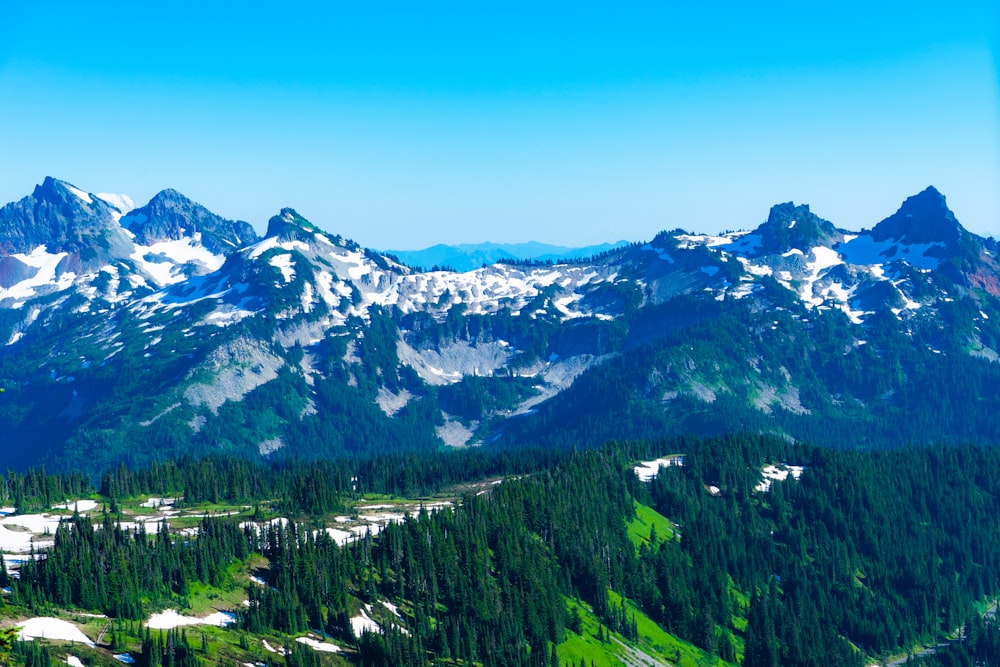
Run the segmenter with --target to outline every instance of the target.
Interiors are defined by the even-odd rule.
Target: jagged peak
[[[783,253],[795,248],[807,252],[818,245],[829,245],[837,240],[839,233],[833,223],[814,214],[806,204],[797,205],[792,201],[771,206],[767,220],[754,231],[761,239],[757,251],[762,254]]]
[[[90,207],[95,207],[102,210],[112,208],[109,204],[100,198],[79,188],[68,182],[47,175],[41,184],[36,185],[31,197],[37,201],[44,201],[62,204],[69,204]]]
[[[197,232],[202,235],[202,243],[213,252],[228,254],[234,250],[257,241],[258,237],[249,223],[225,219],[176,190],[169,188],[159,191],[145,206],[132,210],[129,215],[122,218],[121,222],[133,232],[140,243],[149,243],[166,240],[176,240]]]
[[[908,244],[955,243],[966,232],[947,205],[945,196],[931,185],[921,192],[906,199],[896,213],[878,223],[872,230],[871,235],[877,241],[891,239]]]
[[[296,238],[304,234],[310,236],[320,231],[317,227],[290,207],[285,207],[280,210],[279,214],[270,218],[265,236],[269,237]]]

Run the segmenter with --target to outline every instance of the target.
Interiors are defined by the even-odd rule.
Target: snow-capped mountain
[[[674,231],[590,259],[553,264],[500,263],[465,272],[416,270],[324,231],[287,208],[271,219],[263,239],[246,223],[225,220],[170,189],[140,208],[123,196],[93,195],[50,177],[28,197],[0,209],[0,381],[8,389],[0,403],[0,418],[12,426],[0,435],[0,446],[18,465],[37,461],[89,467],[124,459],[139,461],[170,453],[224,450],[298,456],[489,443],[494,446],[591,444],[608,437],[656,437],[674,431],[767,430],[830,444],[871,444],[987,439],[1000,443],[1000,428],[990,416],[1000,405],[994,386],[1000,386],[1000,281],[995,242],[964,231],[933,187],[906,200],[899,211],[860,233],[839,229],[801,205],[778,204],[756,230],[713,236]]]

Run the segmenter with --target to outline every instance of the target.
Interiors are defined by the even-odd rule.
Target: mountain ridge
[[[542,262],[556,262],[569,259],[586,259],[628,245],[626,241],[621,240],[614,243],[604,243],[580,247],[570,247],[532,241],[520,243],[495,243],[491,242],[458,244],[438,244],[419,250],[385,250],[390,254],[409,266],[427,268],[437,267],[448,268],[460,272],[474,270],[483,266],[503,262],[533,261]]]
[[[0,383],[7,388],[0,414],[12,427],[0,437],[2,451],[31,442],[14,455],[20,465],[37,462],[91,467],[170,454],[219,451],[256,456],[370,455],[385,450],[455,446],[572,446],[623,437],[655,437],[682,431],[709,433],[747,429],[839,447],[854,438],[861,447],[971,439],[1000,443],[1000,430],[989,418],[999,399],[984,389],[1000,379],[999,269],[990,242],[962,229],[938,192],[926,190],[869,231],[849,232],[791,202],[775,206],[757,229],[711,236],[675,230],[583,260],[550,264],[500,263],[465,272],[418,270],[321,229],[287,207],[271,218],[265,237],[237,245],[241,228],[167,189],[156,196],[177,206],[147,205],[126,213],[52,180],[64,206],[41,206],[31,229],[53,229],[48,242],[0,256]],[[101,235],[79,234],[75,264],[61,244],[68,229],[108,229],[118,227],[122,243],[101,245]],[[24,204],[0,208],[0,230],[23,223]],[[928,234],[958,226],[956,243]],[[939,406],[919,392],[928,386],[944,393]],[[958,385],[941,383],[957,374],[965,379]]]

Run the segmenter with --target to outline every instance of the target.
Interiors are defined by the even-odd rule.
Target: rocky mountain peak
[[[0,208],[0,239],[4,239],[2,250],[8,253],[28,252],[44,244],[51,252],[66,252],[75,253],[95,244],[106,248],[109,243],[117,241],[115,233],[117,210],[106,202],[66,182],[47,176],[29,196]]]
[[[965,231],[947,205],[945,196],[932,186],[906,199],[897,212],[876,225],[872,231],[872,236],[876,241],[893,240],[906,244],[920,244],[943,243],[947,246],[952,246],[958,242]]]
[[[278,215],[273,216],[268,223],[268,228],[265,236],[278,238],[284,240],[304,240],[319,232],[318,228],[291,208],[281,208]]]
[[[165,189],[154,196],[147,205],[137,209],[122,219],[122,223],[132,231],[137,242],[146,245],[162,241],[177,240],[197,233],[201,235],[201,243],[213,253],[228,254],[237,249],[257,241],[258,237],[249,223],[222,218],[173,189]]]
[[[807,252],[817,246],[828,245],[839,240],[840,234],[832,223],[812,213],[808,205],[795,205],[792,201],[772,206],[766,221],[753,232],[761,237],[759,252],[764,254],[783,253],[795,248]]]

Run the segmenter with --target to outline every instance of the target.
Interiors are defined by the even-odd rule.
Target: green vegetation
[[[612,664],[649,659],[692,667],[860,665],[950,636],[960,626],[971,639],[925,659],[948,665],[954,654],[992,655],[993,622],[981,618],[1000,587],[1000,450],[970,447],[915,449],[866,454],[815,449],[757,435],[623,443],[573,453],[472,451],[381,459],[259,464],[238,458],[186,459],[108,472],[97,490],[79,478],[34,471],[10,476],[0,487],[0,500],[34,508],[73,489],[100,502],[90,515],[68,514],[46,558],[22,564],[16,580],[0,567],[5,617],[103,612],[114,621],[78,616],[90,637],[103,636],[91,664],[103,664],[108,650],[129,651],[143,667],[268,662],[278,665],[545,665]],[[234,627],[146,632],[141,619],[165,607],[200,616],[223,608],[236,614]],[[173,494],[180,514],[146,529],[122,527],[143,510],[140,499]],[[398,520],[342,546],[332,535],[366,511],[394,513]],[[684,452],[684,465],[665,468],[649,483],[638,482],[631,465],[669,452]],[[755,491],[763,465],[777,461],[806,467],[800,480],[775,481],[767,492]],[[15,644],[13,661],[34,666],[45,662],[44,645]],[[313,640],[336,644],[339,653],[320,653],[294,640],[312,632]],[[420,511],[416,498],[453,498],[457,503]],[[381,629],[356,635],[356,622]],[[178,532],[197,521],[197,536]]]
[[[638,551],[644,545],[649,548],[655,548],[661,541],[674,538],[675,532],[673,527],[669,520],[661,515],[653,509],[635,500],[635,518],[628,525],[629,536]]]

